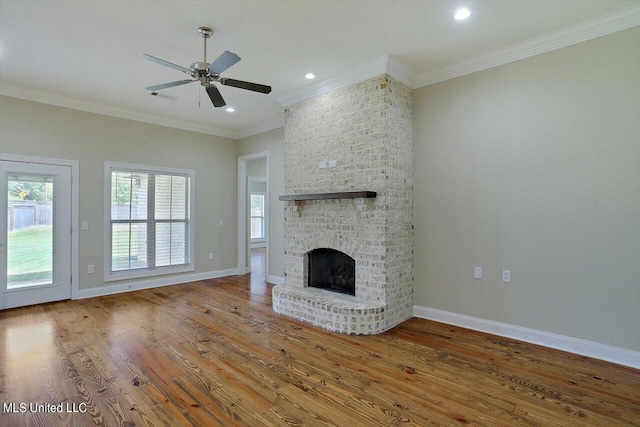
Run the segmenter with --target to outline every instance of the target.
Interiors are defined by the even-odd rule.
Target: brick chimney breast
[[[413,304],[413,162],[412,91],[388,76],[381,76],[332,91],[288,107],[285,111],[285,191],[287,195],[366,191],[376,192],[378,197],[285,202],[285,283],[273,287],[273,307],[276,312],[333,331],[351,334],[376,334],[392,328],[412,316]],[[355,296],[308,287],[308,252],[320,248],[333,249],[344,253],[355,260]]]

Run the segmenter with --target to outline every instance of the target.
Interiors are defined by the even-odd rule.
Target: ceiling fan
[[[207,63],[206,54],[207,39],[211,37],[213,30],[207,27],[200,27],[198,30],[204,40],[204,62],[194,62],[187,68],[175,64],[143,53],[138,53],[137,56],[143,59],[178,70],[190,75],[192,79],[181,80],[147,87],[144,89],[154,92],[165,89],[195,82],[199,82],[205,89],[214,106],[217,107],[224,107],[226,103],[219,91],[214,82],[219,84],[257,92],[267,94],[272,90],[270,86],[249,82],[221,77],[220,74],[241,60],[239,56],[234,53],[227,51],[224,52],[215,60],[211,64]]]

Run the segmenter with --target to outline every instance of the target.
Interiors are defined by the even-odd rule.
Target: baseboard
[[[77,293],[72,299],[81,299],[115,294],[145,289],[167,286],[196,281],[236,275],[238,274],[237,269],[229,269],[225,270],[221,270],[198,273],[183,274],[164,277],[156,277],[152,279],[139,280],[131,282],[103,286],[85,289],[79,289]]]
[[[501,336],[539,345],[565,351],[627,366],[640,369],[640,352],[561,335],[522,327],[431,308],[414,305],[413,315],[422,318]]]
[[[284,277],[274,276],[271,275],[267,277],[267,282],[270,283],[277,285],[283,284],[284,282]]]
[[[251,243],[251,248],[266,248],[266,242],[253,242],[255,243]]]

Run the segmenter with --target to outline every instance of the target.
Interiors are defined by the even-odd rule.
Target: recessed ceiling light
[[[227,107],[226,110],[228,112],[233,112],[236,110],[232,107]]]
[[[312,73],[308,73],[303,76],[307,79],[314,79],[316,76]]]
[[[470,16],[471,12],[468,9],[464,8],[460,8],[462,9],[457,10],[454,16],[455,19],[458,20],[462,20],[466,19]]]

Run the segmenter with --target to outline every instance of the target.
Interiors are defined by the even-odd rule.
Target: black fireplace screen
[[[355,260],[344,253],[336,250],[326,248],[314,249],[308,253],[308,286],[356,296],[355,295]]]

